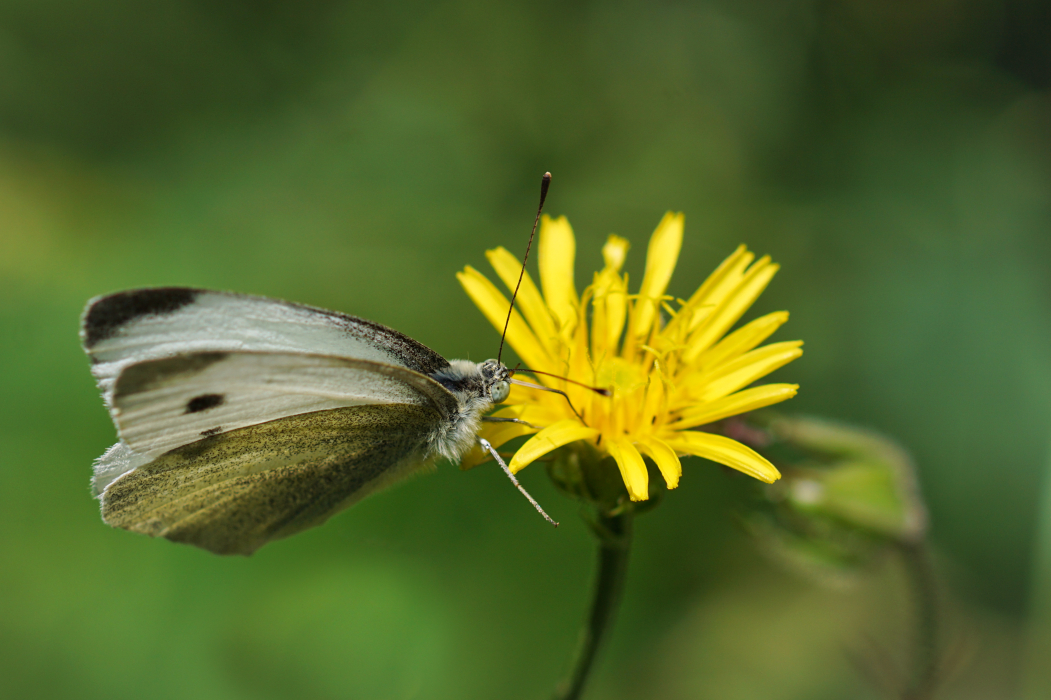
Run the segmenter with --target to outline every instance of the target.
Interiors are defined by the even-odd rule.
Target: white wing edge
[[[134,452],[123,442],[118,442],[106,450],[104,454],[95,460],[93,467],[92,490],[93,496],[100,499],[108,487],[120,477],[139,467],[149,463],[153,459]]]

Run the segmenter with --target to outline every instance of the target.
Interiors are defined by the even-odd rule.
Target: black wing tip
[[[113,336],[126,324],[144,316],[154,316],[172,313],[194,302],[202,290],[178,287],[161,287],[129,290],[94,298],[88,304],[83,316],[81,334],[84,346],[89,349],[101,341]]]

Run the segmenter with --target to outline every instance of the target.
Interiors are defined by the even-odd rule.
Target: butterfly
[[[508,398],[514,374],[498,358],[479,363],[448,359],[406,335],[378,323],[332,311],[258,296],[167,286],[119,292],[90,299],[82,317],[81,340],[120,439],[95,462],[91,490],[100,501],[103,520],[112,526],[190,544],[221,554],[250,554],[263,545],[318,525],[367,496],[444,458],[456,462],[477,443],[489,452],[542,515],[556,525],[518,483],[491,445],[477,437],[481,422],[487,412]],[[540,208],[551,177],[545,174]]]

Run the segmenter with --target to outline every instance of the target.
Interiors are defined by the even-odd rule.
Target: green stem
[[[915,544],[903,545],[901,549],[903,558],[910,581],[914,603],[915,628],[912,658],[911,684],[903,696],[904,700],[925,700],[930,697],[935,689],[939,670],[937,585],[926,544],[920,542]]]
[[[597,574],[590,611],[584,627],[571,673],[556,689],[553,700],[579,700],[582,694],[599,649],[610,627],[620,599],[626,574],[632,534],[632,514],[621,514],[613,516],[601,516],[592,528],[599,540],[597,564]]]

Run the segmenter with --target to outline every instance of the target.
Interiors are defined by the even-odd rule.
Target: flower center
[[[623,400],[648,384],[648,376],[637,363],[631,362],[620,357],[612,357],[600,362],[596,368],[596,386],[613,389],[614,400]]]

